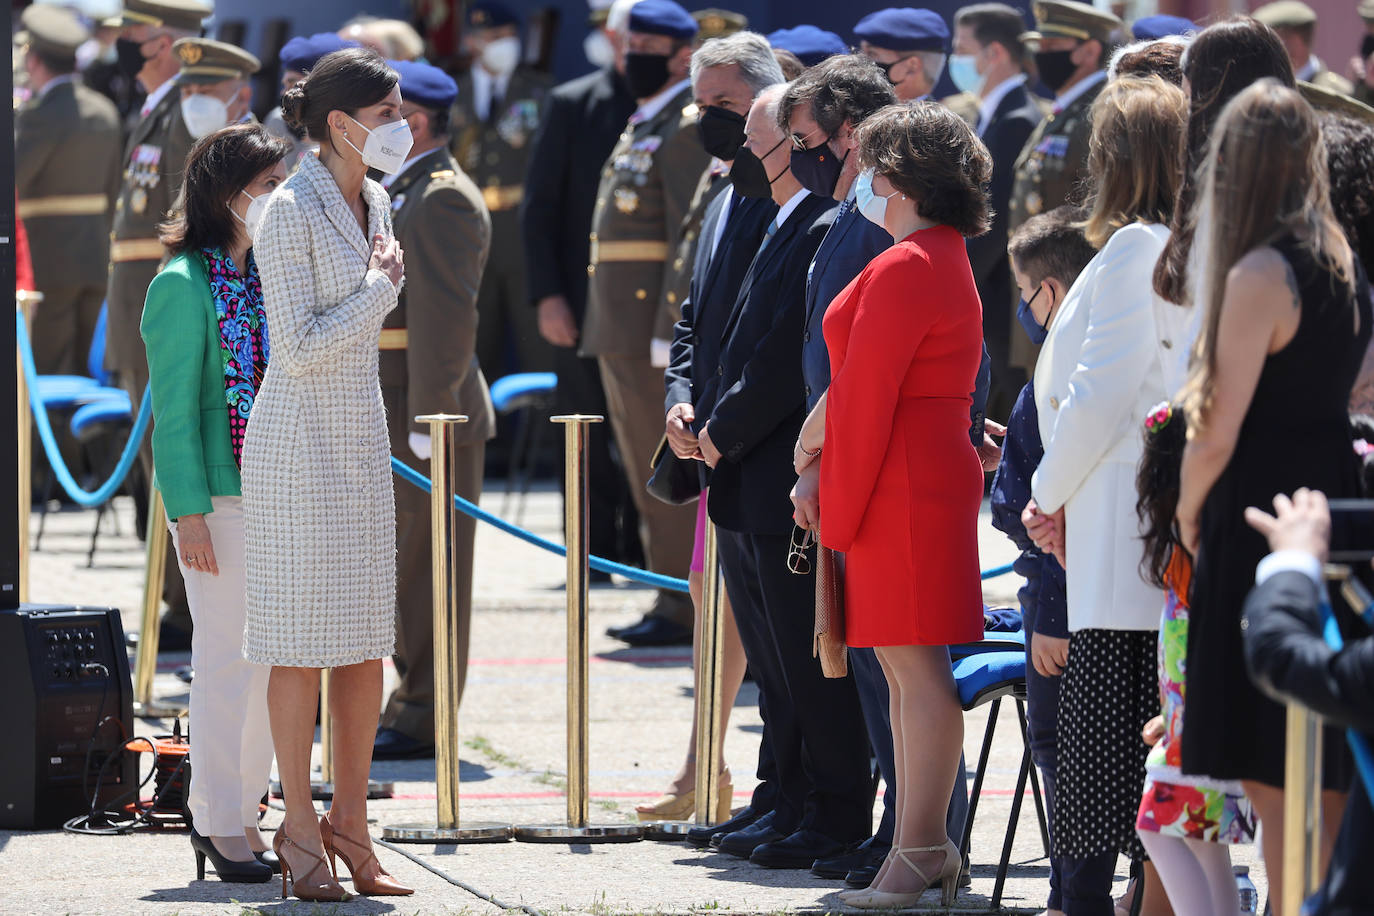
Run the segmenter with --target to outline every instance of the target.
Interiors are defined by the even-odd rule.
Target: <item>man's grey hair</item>
[[[937,51],[916,51],[913,55],[921,61],[925,76],[929,81],[932,88],[939,82],[946,64],[947,57],[945,53]]]
[[[778,121],[779,109],[785,91],[789,84],[780,82],[760,90],[754,101],[754,104],[763,104],[763,115],[775,126],[780,133],[785,133]]]
[[[740,75],[756,96],[768,87],[785,82],[785,77],[766,38],[761,34],[750,31],[741,31],[730,35],[708,40],[692,55],[690,67],[691,80],[694,86],[702,70],[731,65],[738,65]]]

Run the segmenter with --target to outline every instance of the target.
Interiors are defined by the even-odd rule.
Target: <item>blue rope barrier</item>
[[[519,527],[481,508],[456,494],[454,500],[457,509],[469,516],[492,525],[500,530],[535,546],[561,556],[566,556],[566,548]],[[686,580],[650,572],[592,555],[588,558],[590,567],[599,571],[617,574],[629,579],[660,588],[682,592],[688,591]],[[392,461],[393,472],[425,492],[431,492],[431,481],[393,456]],[[998,577],[1012,572],[1012,564],[1006,565],[983,571],[980,577],[985,580]]]
[[[73,501],[86,508],[98,507],[108,501],[123,483],[132,466],[151,419],[151,404],[150,391],[146,388],[126,446],[110,478],[95,491],[86,491],[77,483],[64,461],[58,448],[45,405],[41,402],[38,390],[38,377],[23,314],[16,312],[16,337],[29,397],[29,405],[34,418],[45,454],[58,482]]]

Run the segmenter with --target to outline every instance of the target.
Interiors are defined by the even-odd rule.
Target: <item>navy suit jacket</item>
[[[989,232],[967,241],[969,259],[982,303],[985,344],[1000,373],[1008,368],[1013,327],[1012,306],[1017,297],[1007,254],[1009,231],[1008,215],[1016,162],[1029,137],[1043,117],[1024,86],[1018,86],[1001,100],[982,137],[993,159],[993,172],[988,188],[989,204],[994,214]]]
[[[735,202],[732,214],[725,213],[726,194],[721,194],[706,208],[699,237],[688,295],[682,306],[682,318],[675,324],[669,366],[665,371],[665,413],[677,403],[692,403],[697,419],[693,426],[698,430],[709,418],[715,399],[721,335],[735,303],[741,285],[767,228],[779,208],[772,200],[730,196]],[[721,219],[728,217],[719,245],[712,257],[711,244]]]
[[[830,199],[808,194],[753,260],[721,337],[718,392],[709,422],[709,434],[723,457],[713,471],[708,509],[711,519],[725,530],[753,534],[790,534],[793,507],[789,495],[796,476],[792,470],[792,449],[807,411],[801,383],[802,353],[797,344],[806,320],[806,280],[808,268],[835,216],[836,204]]]
[[[806,286],[806,316],[802,336],[804,395],[808,412],[814,407],[830,384],[830,363],[822,329],[824,315],[832,301],[867,265],[872,259],[892,245],[892,235],[862,215],[851,201],[848,206],[842,206],[808,270]],[[990,380],[990,366],[988,349],[985,341],[971,411],[970,437],[975,446],[983,445],[983,424]]]

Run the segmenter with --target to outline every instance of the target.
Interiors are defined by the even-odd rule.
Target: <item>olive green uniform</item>
[[[406,258],[406,281],[396,308],[386,318],[380,341],[379,373],[394,457],[430,478],[430,464],[409,450],[410,433],[430,434],[429,424],[415,422],[415,416],[440,413],[467,415],[469,422],[456,426],[453,466],[457,494],[476,503],[480,497],[485,443],[494,433],[495,421],[486,382],[474,352],[478,323],[478,289],[492,241],[492,223],[477,187],[462,171],[443,147],[414,162],[387,188],[392,198],[394,232]],[[430,495],[399,479],[395,486],[397,545],[397,644],[394,659],[400,682],[387,703],[381,724],[426,743],[433,740],[434,685],[431,514]],[[452,674],[461,692],[465,680],[472,601],[472,568],[476,521],[461,514],[456,525],[454,550],[458,560],[454,584],[459,666]]]

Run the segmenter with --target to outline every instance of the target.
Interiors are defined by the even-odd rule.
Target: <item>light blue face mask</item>
[[[877,196],[873,190],[874,170],[870,168],[861,172],[856,180],[855,189],[855,202],[861,214],[875,225],[885,228],[884,224],[888,200],[893,196],[897,196],[901,192],[895,191],[885,196]]]
[[[987,78],[977,72],[976,63],[976,55],[968,54],[954,54],[949,57],[947,65],[950,77],[955,86],[961,91],[981,96]]]

